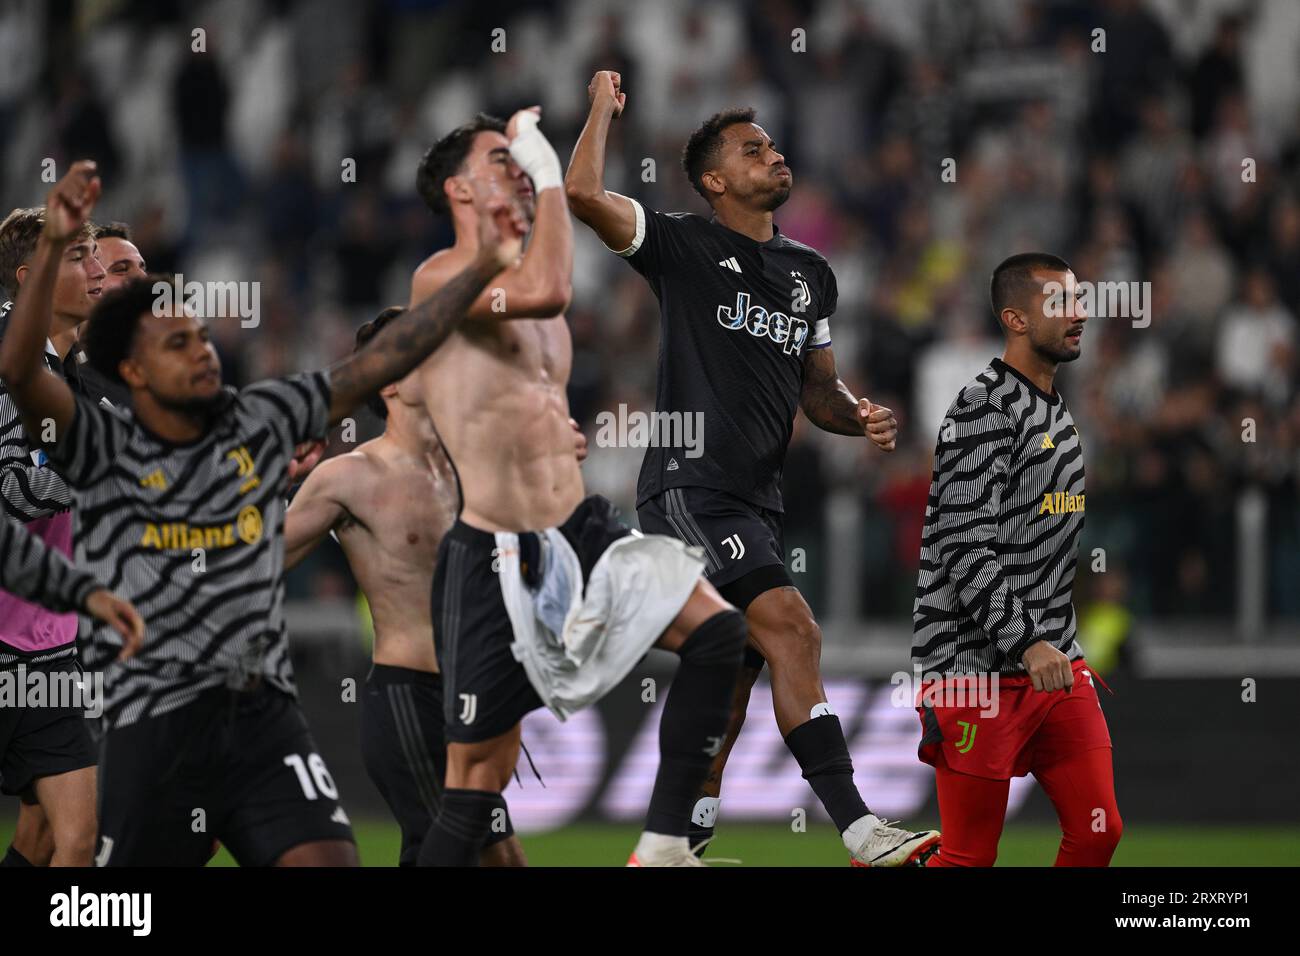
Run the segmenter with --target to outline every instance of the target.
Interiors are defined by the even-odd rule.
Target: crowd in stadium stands
[[[991,267],[1010,253],[1040,248],[1066,257],[1081,280],[1150,283],[1146,319],[1097,318],[1087,327],[1083,358],[1058,378],[1083,435],[1088,471],[1079,603],[1137,615],[1231,616],[1236,598],[1238,500],[1253,487],[1267,504],[1268,610],[1274,617],[1300,614],[1300,401],[1296,347],[1300,283],[1300,5],[1290,0],[1123,0],[967,3],[962,0],[659,3],[226,0],[201,4],[17,0],[0,8],[0,133],[5,139],[0,194],[5,209],[40,201],[42,159],[96,158],[107,185],[104,218],[130,221],[151,270],[262,283],[259,326],[216,320],[215,334],[232,383],[327,363],[350,348],[353,329],[383,306],[406,301],[412,267],[451,236],[415,196],[414,169],[425,147],[481,108],[501,115],[541,102],[545,131],[565,157],[586,115],[585,85],[596,69],[620,70],[629,105],[612,133],[608,184],[658,209],[706,212],[677,165],[686,135],[713,110],[751,104],[795,173],[795,192],[776,217],[782,231],[823,251],[836,270],[841,297],[830,327],[842,375],[857,391],[899,412],[900,448],[891,456],[799,423],[786,472],[787,543],[807,548],[812,605],[825,600],[827,501],[861,497],[862,612],[905,620],[910,611],[933,444],[948,401],[1001,347],[986,295]],[[645,282],[583,229],[576,229],[571,407],[590,434],[601,410],[653,408],[658,315]],[[587,480],[631,512],[640,450],[593,449]],[[327,551],[292,582],[298,594],[351,594],[345,563]],[[1093,548],[1104,548],[1107,575],[1090,574]]]

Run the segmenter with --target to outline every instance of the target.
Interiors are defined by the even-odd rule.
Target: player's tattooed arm
[[[53,299],[59,264],[70,242],[81,232],[102,190],[93,162],[78,161],[47,195],[45,226],[34,253],[27,264],[0,349],[0,374],[21,414],[24,427],[33,443],[42,443],[49,423],[53,422],[55,439],[66,431],[73,418],[76,403],[67,382],[44,367],[43,353],[53,314]]]
[[[517,245],[510,240],[520,229],[518,207],[499,192],[483,196],[479,205],[479,246],[473,260],[441,287],[388,324],[365,346],[331,368],[329,424],[337,424],[358,405],[385,385],[404,377],[440,346],[465,318],[470,305],[496,275],[513,261]]]
[[[805,377],[799,403],[808,419],[821,428],[832,433],[847,435],[865,435],[882,450],[892,451],[896,448],[897,422],[891,409],[875,405],[866,398],[856,399],[839,377],[832,349],[828,347],[807,350],[804,360]]]
[[[577,142],[565,179],[565,191],[570,209],[577,218],[592,228],[609,248],[619,250],[627,249],[634,242],[636,231],[636,210],[629,198],[604,189],[604,168],[609,124],[622,113],[627,98],[621,90],[621,75],[612,71],[598,71],[588,86],[590,106],[589,116]]]

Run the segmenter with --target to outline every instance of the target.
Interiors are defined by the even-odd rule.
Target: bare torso
[[[439,542],[456,517],[457,495],[454,473],[435,441],[430,452],[420,456],[383,437],[366,443],[338,462],[345,470],[333,484],[346,514],[334,530],[371,610],[375,634],[374,662],[437,672],[430,614],[430,595]]]
[[[460,477],[463,500],[462,521],[487,531],[517,531],[541,529],[561,524],[583,499],[584,489],[569,418],[566,388],[572,361],[572,340],[563,314],[543,319],[470,318],[412,376]]]

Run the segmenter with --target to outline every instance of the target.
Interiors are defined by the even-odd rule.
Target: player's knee
[[[816,621],[809,613],[793,613],[781,621],[774,630],[779,636],[777,640],[767,642],[763,648],[763,654],[774,668],[791,665],[810,665],[815,667],[819,663],[822,645],[822,632]]]
[[[73,865],[89,866],[93,860],[96,838],[96,827],[93,819],[89,821],[78,821],[55,828],[53,832],[53,850]]]
[[[1104,825],[1092,833],[1093,838],[1092,842],[1098,851],[1104,852],[1109,856],[1117,847],[1123,835],[1123,821],[1117,809],[1111,808],[1105,817]]]
[[[721,611],[709,618],[688,636],[677,652],[684,663],[707,667],[722,667],[739,670],[748,633],[744,616],[734,609]]]
[[[1091,813],[1086,821],[1080,821],[1080,825],[1067,828],[1062,840],[1062,852],[1057,865],[1092,866],[1104,866],[1108,864],[1120,841],[1123,831],[1123,822],[1117,810],[1113,808],[1098,807]]]

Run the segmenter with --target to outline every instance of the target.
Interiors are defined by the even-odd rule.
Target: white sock
[[[845,846],[850,852],[857,852],[863,847],[870,836],[874,827],[880,824],[880,820],[874,813],[869,813],[853,822],[842,834],[842,839]]]
[[[671,836],[647,831],[643,831],[634,850],[636,856],[643,861],[653,861],[683,852],[689,853],[689,845],[686,836]]]

